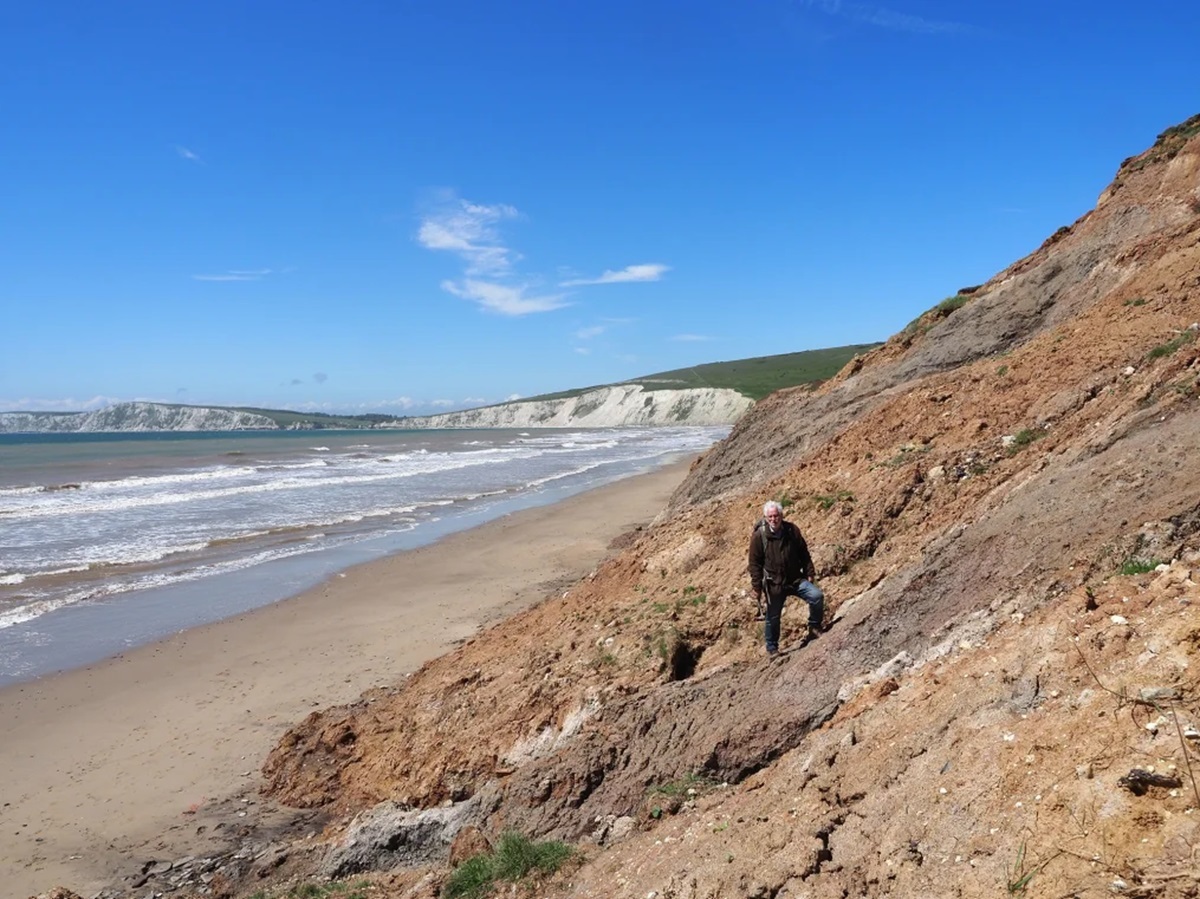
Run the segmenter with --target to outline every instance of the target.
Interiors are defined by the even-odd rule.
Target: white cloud
[[[259,269],[257,270],[230,270],[222,274],[211,275],[203,274],[197,274],[192,276],[194,280],[209,282],[233,282],[258,281],[271,274],[272,269]]]
[[[603,334],[606,330],[606,326],[601,325],[592,326],[581,328],[574,333],[574,337],[581,340],[588,340]]]
[[[458,297],[476,302],[485,309],[504,315],[517,316],[538,312],[552,311],[567,305],[562,294],[535,296],[527,296],[528,285],[512,286],[466,278],[463,282],[443,281],[441,285],[442,289]]]
[[[457,199],[422,219],[416,240],[427,249],[454,252],[466,263],[466,275],[487,275],[495,277],[509,272],[515,259],[520,258],[502,242],[497,227],[498,222],[518,217],[519,213],[514,207],[504,204],[488,206]]]
[[[574,279],[561,282],[559,286],[566,287],[635,282],[647,282],[660,280],[663,274],[670,270],[670,266],[658,263],[632,264],[619,271],[607,270],[597,278],[589,279]]]
[[[92,411],[104,408],[123,401],[119,398],[98,395],[89,399],[79,400],[72,398],[51,399],[24,397],[16,399],[8,399],[0,398],[0,411],[43,412],[65,412]]]
[[[523,398],[521,394],[518,393],[514,393],[507,396],[504,401],[507,402],[511,402],[519,400]]]
[[[685,342],[695,342],[708,341],[713,339],[711,336],[687,333],[672,336],[669,340]]]
[[[582,355],[590,355],[591,351],[589,347],[574,347],[574,353]]]
[[[964,32],[972,30],[970,26],[955,22],[935,20],[915,15],[897,12],[875,4],[840,0],[802,0],[807,7],[817,9],[829,15],[842,17],[858,22],[890,30],[924,34],[938,34]]]
[[[371,403],[364,404],[360,404],[361,409],[375,410],[384,409],[393,409],[408,410],[423,405],[422,401],[417,400],[407,396],[402,396],[394,398],[382,400]]]
[[[202,165],[205,163],[200,156],[184,146],[176,145],[175,150],[180,157],[190,162]]]

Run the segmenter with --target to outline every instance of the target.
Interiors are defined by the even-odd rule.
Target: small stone
[[[1143,701],[1150,702],[1179,699],[1181,695],[1177,688],[1169,687],[1152,687],[1139,690],[1139,698]]]

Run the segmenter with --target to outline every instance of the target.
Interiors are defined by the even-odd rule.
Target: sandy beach
[[[248,614],[192,630],[94,665],[0,690],[0,761],[4,774],[0,795],[0,880],[4,895],[21,899],[62,884],[86,896],[126,878],[143,863],[202,853],[207,840],[204,811],[239,795],[253,804],[261,762],[285,729],[315,709],[352,701],[368,688],[392,683],[498,618],[542,599],[548,592],[587,574],[608,552],[613,538],[654,518],[688,470],[687,461],[542,507],[521,511],[430,545],[348,570],[305,593]]]

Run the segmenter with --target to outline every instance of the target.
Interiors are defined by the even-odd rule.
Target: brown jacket
[[[757,594],[764,589],[764,581],[777,586],[781,585],[790,586],[806,579],[811,581],[815,576],[815,568],[805,540],[799,528],[789,521],[784,521],[777,532],[771,533],[764,521],[752,533],[748,554],[748,567],[753,589]]]

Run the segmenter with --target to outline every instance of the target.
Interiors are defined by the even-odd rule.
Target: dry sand
[[[20,899],[62,884],[86,896],[128,878],[143,862],[203,853],[204,810],[236,796],[253,797],[262,761],[284,730],[314,709],[352,701],[368,688],[396,681],[496,618],[538,601],[551,591],[588,573],[606,554],[613,538],[652,519],[687,472],[686,461],[543,507],[518,512],[428,546],[356,567],[299,596],[235,618],[185,632],[95,665],[0,690],[0,895]]]

